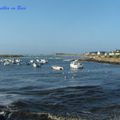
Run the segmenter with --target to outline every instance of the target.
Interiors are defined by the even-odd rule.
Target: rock
[[[5,119],[3,115],[0,115],[0,120],[5,120]]]

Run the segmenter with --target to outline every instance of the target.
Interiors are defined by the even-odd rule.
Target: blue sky
[[[10,6],[8,7],[16,6],[20,5],[26,7],[26,10],[0,10],[0,53],[10,53],[31,54],[39,54],[43,53],[47,54],[59,52],[74,53],[78,53],[91,51],[102,50],[108,50],[119,49],[120,43],[120,0],[0,0],[0,7],[5,6]]]

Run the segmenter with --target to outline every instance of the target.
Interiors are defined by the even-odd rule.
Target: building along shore
[[[116,64],[120,64],[120,50],[114,50],[116,51],[106,52],[103,51],[93,52],[83,54],[87,57],[86,58],[84,61],[90,61],[94,62],[107,63]]]

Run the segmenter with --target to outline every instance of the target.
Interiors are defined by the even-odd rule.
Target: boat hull
[[[51,68],[54,70],[63,70],[64,68],[60,66],[52,66]]]

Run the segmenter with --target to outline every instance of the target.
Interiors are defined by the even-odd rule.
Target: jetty
[[[22,55],[10,54],[0,54],[0,58],[8,58],[21,57],[25,57]]]

